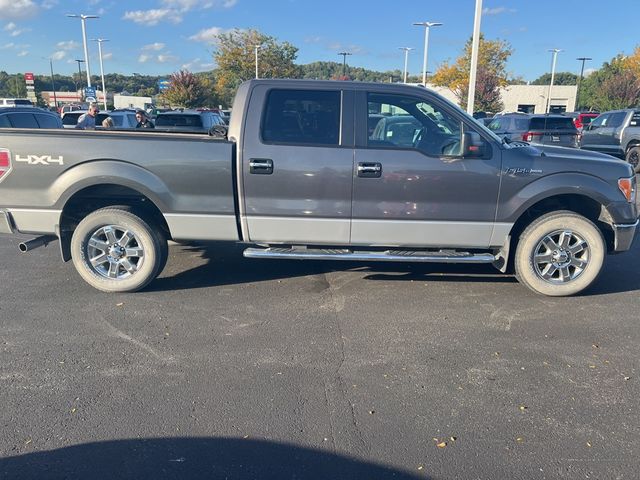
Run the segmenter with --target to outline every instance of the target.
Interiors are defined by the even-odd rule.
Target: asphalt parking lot
[[[640,453],[640,413],[639,242],[626,254],[610,257],[596,287],[576,298],[548,298],[535,295],[510,277],[483,266],[467,267],[433,265],[365,264],[244,260],[240,248],[215,246],[171,246],[171,257],[163,275],[142,293],[121,295],[102,294],[82,282],[70,263],[60,263],[56,245],[18,256],[15,237],[0,241],[0,427],[0,479],[37,478],[387,479],[468,479],[637,478]]]

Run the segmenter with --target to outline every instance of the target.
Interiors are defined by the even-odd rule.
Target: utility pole
[[[574,110],[579,111],[580,106],[581,108],[580,101],[580,95],[581,85],[583,78],[585,62],[593,59],[589,57],[580,57],[576,59],[582,62],[580,74],[577,87],[576,100],[576,105],[574,109]]]
[[[258,58],[258,51],[261,47],[261,45],[259,44],[253,46],[255,55],[255,78],[258,79],[259,77]]]
[[[70,18],[79,18],[81,21],[83,41],[84,53],[85,61],[86,65],[87,87],[91,87],[91,78],[88,50],[86,30],[86,19],[96,19],[100,17],[96,15],[74,14],[67,14],[66,16]]]
[[[104,109],[107,110],[107,94],[105,85],[104,70],[103,66],[102,43],[110,40],[99,38],[93,40],[98,43],[99,51],[99,58],[101,73],[102,86],[103,96],[103,101]]]
[[[477,69],[479,50],[480,31],[482,12],[482,0],[476,0],[472,46],[472,52],[470,69],[470,73],[468,93],[467,114],[472,115],[474,111]]]
[[[429,32],[431,27],[440,26],[444,25],[442,23],[434,22],[417,22],[412,24],[415,26],[421,26],[425,27],[424,49],[423,66],[423,76],[422,83],[426,88],[427,70],[427,60],[428,50]]]
[[[49,59],[50,63],[51,79],[52,88],[54,100],[54,105],[57,111],[58,104],[57,106],[57,103],[56,91],[55,88],[54,75],[52,63],[52,59],[50,57]]]
[[[555,74],[556,63],[557,59],[557,54],[562,50],[558,49],[551,49],[549,50],[552,54],[551,77],[548,89],[547,99],[546,112],[544,112],[548,114],[550,110],[550,106],[551,90],[553,86]]]
[[[352,55],[352,53],[348,52],[344,51],[346,52],[341,52],[337,54],[343,56],[343,61],[342,76],[345,77],[346,77],[346,57]]]
[[[81,91],[82,90],[81,86],[82,74],[81,67],[81,63],[84,63],[84,60],[79,59],[75,59],[78,65],[78,70],[79,74],[78,81],[79,83],[77,87],[76,91],[80,90]],[[82,92],[80,95],[82,101]]]
[[[398,47],[399,49],[404,51],[404,68],[403,79],[403,83],[407,84],[408,70],[408,57],[409,51],[413,50],[413,48],[411,47]]]

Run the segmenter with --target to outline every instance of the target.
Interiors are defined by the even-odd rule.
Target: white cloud
[[[114,53],[111,52],[103,54],[103,60],[111,60],[113,58],[113,54]]]
[[[42,7],[43,8],[47,10],[51,9],[57,5],[58,4],[58,0],[44,0],[41,5]]]
[[[182,22],[182,17],[178,11],[173,9],[152,9],[144,11],[140,10],[136,11],[127,11],[122,18],[126,20],[129,20],[142,25],[149,26],[154,26],[163,21],[167,21],[176,24]]]
[[[189,40],[210,44],[217,44],[217,36],[224,33],[228,33],[234,31],[234,29],[226,29],[219,27],[212,27],[210,28],[201,30],[197,33],[189,37]]]
[[[4,30],[9,32],[15,30],[17,27],[16,23],[10,22],[9,23],[5,25]]]
[[[494,8],[484,8],[482,12],[482,14],[486,16],[497,15],[504,13],[514,13],[518,10],[514,9],[505,7],[496,7]]]
[[[165,63],[174,62],[178,60],[178,57],[173,55],[167,54],[161,54],[157,56],[157,61],[160,63]]]
[[[155,43],[146,45],[142,47],[141,51],[159,51],[164,49],[166,44],[162,43],[156,42]]]
[[[143,53],[144,54],[139,55],[138,60],[139,63],[146,63],[150,62],[161,63],[169,63],[178,61],[180,58],[167,52],[162,54],[155,55]]]
[[[31,30],[26,28],[20,29],[15,23],[11,22],[7,24],[6,24],[3,30],[7,32],[11,37],[15,37],[21,35],[22,33],[30,31]]]
[[[65,58],[67,54],[67,52],[63,50],[60,50],[55,52],[51,55],[51,59],[54,60],[58,61],[61,60]]]
[[[367,55],[370,53],[363,47],[358,45],[350,44],[345,44],[338,42],[333,42],[326,45],[329,50],[333,50],[337,52],[349,52],[353,54],[360,55]]]
[[[80,45],[79,43],[71,40],[67,41],[63,41],[59,42],[56,44],[57,48],[61,49],[62,50],[74,50],[79,49]]]
[[[0,0],[0,19],[9,19],[26,18],[35,15],[38,11],[38,5],[32,0]]]
[[[181,70],[187,70],[193,72],[204,71],[213,69],[216,65],[213,63],[203,63],[200,58],[195,58],[189,62],[185,63],[181,66]]]
[[[19,57],[23,57],[28,55],[29,53],[28,51],[24,50],[20,52],[16,55]]]
[[[15,47],[16,45],[12,42],[5,44],[1,46],[0,45],[0,50],[11,49]]]
[[[163,5],[168,8],[179,10],[181,12],[186,12],[196,8],[207,9],[215,7],[230,8],[237,4],[237,0],[211,0],[207,1],[195,0],[162,0]]]
[[[152,57],[151,55],[143,54],[141,54],[138,58],[138,62],[141,63],[145,63],[149,61]]]

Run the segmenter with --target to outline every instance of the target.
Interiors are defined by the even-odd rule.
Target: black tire
[[[596,225],[585,217],[570,211],[558,211],[546,214],[533,221],[520,235],[515,254],[515,271],[517,280],[537,293],[549,296],[568,296],[576,294],[589,287],[597,278],[602,268],[606,251],[606,245],[602,234]]]
[[[635,146],[628,149],[625,158],[628,163],[634,168],[634,173],[640,173],[640,146]]]
[[[128,207],[108,207],[93,212],[85,217],[74,231],[71,242],[71,253],[74,265],[82,278],[96,289],[111,293],[134,292],[143,288],[159,275],[167,260],[168,254],[168,247],[166,238],[159,227]]]

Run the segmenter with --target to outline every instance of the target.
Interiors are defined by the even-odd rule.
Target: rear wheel
[[[568,296],[578,293],[591,285],[599,274],[603,265],[606,247],[603,237],[598,227],[586,218],[571,211],[558,211],[544,215],[532,222],[521,234],[516,250],[515,259],[516,276],[519,281],[538,293],[550,296]]]
[[[111,207],[98,210],[90,214],[81,221],[75,230],[71,242],[71,253],[74,264],[78,272],[84,280],[95,288],[107,292],[133,292],[143,288],[159,275],[166,262],[168,254],[167,242],[161,230],[127,207]]]
[[[634,169],[635,173],[640,173],[640,146],[635,146],[627,150],[626,156],[626,160]]]

